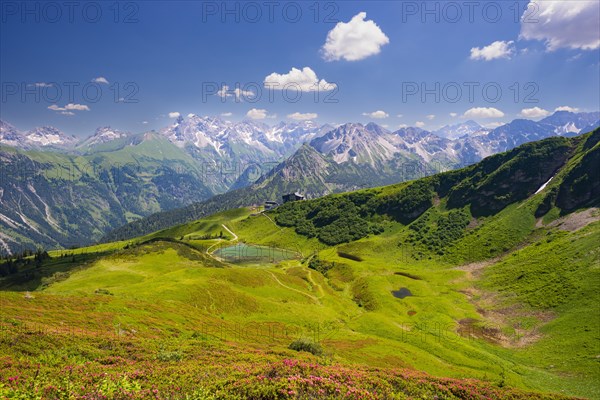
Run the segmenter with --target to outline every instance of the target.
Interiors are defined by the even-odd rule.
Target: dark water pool
[[[403,299],[406,297],[413,296],[413,295],[409,289],[404,287],[403,287],[398,290],[393,291],[391,292],[394,297],[398,298]]]

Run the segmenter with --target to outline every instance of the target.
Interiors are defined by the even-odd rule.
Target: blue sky
[[[560,107],[589,111],[600,110],[600,27],[600,7],[596,1],[542,2],[515,1],[475,2],[398,1],[288,2],[204,2],[196,1],[169,2],[153,1],[131,2],[82,2],[72,10],[59,1],[52,6],[34,2],[0,2],[0,79],[2,86],[0,117],[21,129],[50,124],[68,133],[85,137],[104,124],[135,132],[164,127],[178,114],[221,115],[233,121],[251,117],[266,123],[310,118],[322,123],[365,122],[374,121],[394,130],[405,124],[430,129],[471,118],[490,127],[522,116],[538,119]],[[235,94],[236,87],[247,93]]]

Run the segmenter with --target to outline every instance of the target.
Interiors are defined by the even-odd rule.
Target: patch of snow
[[[537,190],[534,194],[537,194],[544,190],[546,187],[554,177],[554,176],[552,177]]]

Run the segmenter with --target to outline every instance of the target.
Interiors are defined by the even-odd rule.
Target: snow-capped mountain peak
[[[165,136],[173,143],[180,147],[190,146],[200,149],[207,149],[215,152],[219,155],[234,151],[234,147],[240,150],[240,146],[245,147],[248,153],[256,154],[257,152],[272,158],[290,155],[301,143],[307,142],[332,128],[328,125],[320,126],[314,122],[306,121],[290,124],[282,122],[272,127],[262,122],[247,119],[240,122],[225,121],[218,117],[201,116],[190,114],[186,118],[180,117],[170,126],[162,130],[161,134]]]
[[[160,133],[168,138],[171,142],[180,147],[184,147],[187,145],[192,145],[201,148],[211,148],[218,152],[220,151],[220,144],[217,138],[223,136],[229,124],[224,122],[217,118],[203,117],[191,114],[186,118],[180,117],[169,127],[162,129]]]
[[[597,127],[598,120],[600,120],[600,112],[592,112],[588,113],[584,112],[579,113],[575,113],[567,111],[558,111],[553,114],[538,122],[542,124],[552,125],[554,134],[561,135],[571,136],[574,134],[583,133],[582,130],[585,129],[591,130],[590,127]]]
[[[25,139],[21,132],[18,131],[15,127],[8,123],[4,121],[0,120],[0,144],[16,147],[23,147],[25,144]]]
[[[457,124],[453,125],[447,125],[437,130],[432,132],[434,134],[440,137],[452,140],[467,136],[478,135],[489,132],[490,130],[483,127],[479,124],[473,120],[469,120],[462,123]]]
[[[22,132],[18,130],[10,124],[4,121],[0,121],[0,144],[26,149],[37,148],[71,148],[79,141],[73,136],[67,135],[56,128],[49,126],[38,127],[26,132]]]
[[[78,140],[73,136],[69,136],[56,128],[49,126],[43,126],[41,127],[37,127],[25,133],[25,138],[27,142],[35,147],[70,147],[75,145]]]
[[[397,151],[394,137],[390,132],[372,122],[366,126],[359,123],[348,123],[342,125],[311,141],[310,145],[323,154],[331,155],[337,163],[342,163],[350,161],[361,163],[366,163],[375,166],[385,160],[391,159]]]
[[[92,146],[105,143],[126,137],[130,135],[130,133],[114,129],[109,126],[97,128],[94,134],[86,139],[81,145],[84,146]]]

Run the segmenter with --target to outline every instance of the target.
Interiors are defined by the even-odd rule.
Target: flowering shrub
[[[437,378],[413,370],[384,369],[336,364],[326,366],[318,359],[306,353],[297,353],[244,349],[232,345],[227,347],[216,344],[189,343],[178,359],[161,360],[152,352],[153,347],[162,348],[151,341],[120,341],[106,351],[112,354],[101,354],[91,360],[74,362],[66,356],[59,365],[36,363],[33,357],[0,356],[0,398],[5,399],[181,399],[191,400],[220,399],[403,399],[409,398],[486,400],[491,399],[560,399],[565,397],[559,395],[532,393],[510,388],[500,388],[491,383],[468,379]]]

